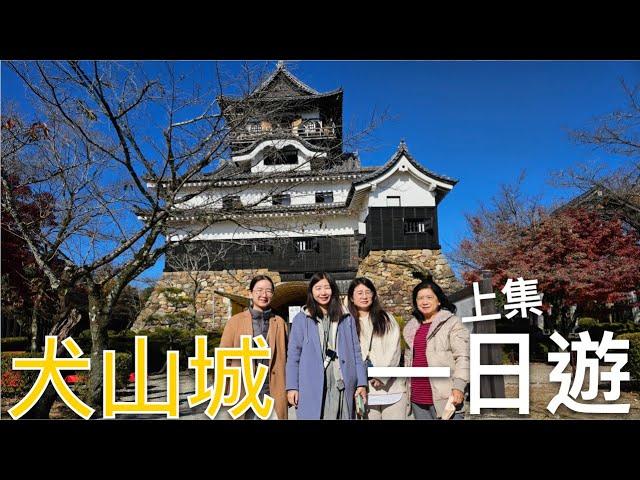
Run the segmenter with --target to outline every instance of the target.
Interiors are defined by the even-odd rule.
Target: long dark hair
[[[446,309],[452,313],[456,313],[456,307],[447,297],[441,288],[434,282],[430,280],[423,281],[414,288],[412,295],[413,315],[418,321],[423,322],[425,319],[423,314],[419,310],[417,306],[417,298],[419,290],[427,289],[431,289],[437,297],[440,304],[439,310],[442,309]]]
[[[348,291],[348,307],[351,314],[356,321],[356,327],[358,335],[360,335],[361,326],[358,311],[352,299],[355,288],[359,285],[363,285],[373,292],[372,302],[369,311],[369,315],[373,325],[373,335],[382,336],[391,329],[391,321],[388,314],[384,310],[380,304],[375,286],[368,278],[362,277],[358,277],[351,281]]]
[[[339,298],[339,289],[334,279],[327,272],[317,272],[311,277],[308,288],[307,295],[306,307],[312,318],[322,317],[322,311],[313,296],[312,290],[315,284],[324,279],[327,280],[332,291],[331,298],[328,307],[328,314],[332,322],[337,322],[341,319],[343,311]]]

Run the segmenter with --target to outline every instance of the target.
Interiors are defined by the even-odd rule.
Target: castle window
[[[269,166],[278,165],[296,165],[298,162],[298,152],[296,148],[291,146],[287,146],[280,150],[270,149],[265,155],[264,160],[264,164]]]
[[[305,239],[301,239],[295,240],[295,247],[298,252],[316,251],[317,253],[319,250],[319,245],[317,239],[311,238],[307,238]]]
[[[386,197],[387,201],[387,207],[400,207],[401,205],[400,196],[388,196]]]
[[[266,243],[255,243],[251,245],[251,252],[254,253],[263,253],[272,254],[274,251],[274,246]]]
[[[304,122],[299,129],[299,134],[307,136],[312,136],[320,134],[322,131],[322,123],[318,120],[309,120]]]
[[[272,196],[272,205],[276,206],[277,205],[287,206],[291,205],[291,201],[290,194],[277,194]]]
[[[231,195],[224,197],[222,200],[222,208],[225,209],[234,209],[241,208],[242,204],[239,196],[237,195]]]
[[[404,234],[415,234],[426,233],[426,231],[432,228],[432,224],[431,219],[404,219]]]
[[[333,198],[333,192],[316,192],[315,197],[316,204],[317,203],[333,203],[334,199]]]

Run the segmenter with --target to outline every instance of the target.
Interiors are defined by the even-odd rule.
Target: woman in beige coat
[[[399,366],[401,356],[400,329],[394,318],[386,313],[380,305],[375,287],[369,279],[362,277],[352,280],[348,290],[348,303],[349,309],[356,322],[356,328],[358,333],[363,360],[368,367],[395,367]],[[407,407],[408,403],[404,378],[374,378],[369,381],[369,389],[367,411],[367,418],[373,420],[402,420],[406,418]]]
[[[413,414],[416,420],[447,418],[462,419],[464,407],[464,391],[469,381],[469,331],[455,314],[456,308],[448,299],[440,287],[434,281],[424,281],[414,288],[412,297],[413,303],[413,318],[406,324],[403,332],[408,348],[405,357],[405,365],[417,367],[450,367],[450,377],[442,378],[413,377],[410,383],[410,398]]]
[[[261,360],[269,369],[269,373],[259,394],[259,398],[262,402],[264,395],[270,395],[274,400],[275,405],[270,419],[287,419],[288,413],[288,407],[285,389],[285,372],[288,332],[286,322],[279,316],[272,313],[270,305],[275,289],[272,279],[265,275],[258,275],[251,280],[249,288],[251,294],[250,309],[232,316],[225,326],[219,348],[237,348],[241,346],[241,336],[246,334],[252,337],[263,335],[271,351],[271,358],[267,360]],[[250,409],[244,414],[243,419],[258,419],[254,411]],[[240,367],[240,359],[232,359],[229,366]]]

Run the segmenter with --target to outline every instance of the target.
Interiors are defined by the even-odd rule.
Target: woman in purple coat
[[[286,370],[286,389],[289,403],[297,408],[296,419],[351,419],[355,418],[354,399],[360,395],[366,403],[367,374],[361,355],[360,344],[354,320],[347,309],[340,303],[337,283],[326,273],[315,273],[309,283],[306,306],[294,318],[289,340]]]

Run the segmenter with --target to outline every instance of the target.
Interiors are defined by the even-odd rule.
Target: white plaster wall
[[[415,207],[436,206],[435,191],[430,193],[428,185],[419,180],[409,173],[396,171],[392,176],[377,184],[369,196],[369,207],[387,207],[387,196],[400,196],[400,206],[405,207]]]
[[[273,140],[266,140],[261,143],[249,153],[232,157],[233,161],[240,162],[251,161],[252,165],[251,171],[255,173],[266,172],[278,172],[295,170],[298,171],[307,171],[311,169],[311,159],[316,158],[322,158],[326,157],[326,152],[315,152],[308,149],[300,142],[294,139],[277,139]],[[294,146],[298,151],[298,165],[276,165],[268,166],[264,164],[264,151],[269,147],[273,147],[277,149],[282,149],[287,146]]]
[[[267,206],[272,205],[271,196],[280,193],[291,194],[291,205],[315,205],[315,192],[333,191],[334,202],[345,202],[352,184],[348,181],[322,182],[313,182],[309,181],[300,183],[276,183],[231,187],[219,187],[203,193],[179,205],[178,208],[192,208],[197,207],[222,208],[222,198],[231,195],[239,195],[243,205]]]
[[[203,232],[196,236],[193,240],[234,240],[283,237],[329,236],[352,235],[357,232],[358,226],[357,218],[344,215],[333,215],[329,216],[312,215],[305,216],[278,218],[266,218],[248,219],[240,225],[227,221],[217,223],[206,228]],[[185,233],[173,228],[168,235],[168,241],[175,241],[180,239]]]

